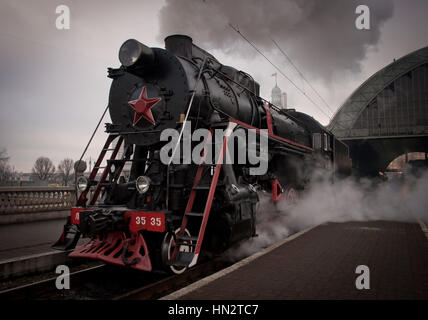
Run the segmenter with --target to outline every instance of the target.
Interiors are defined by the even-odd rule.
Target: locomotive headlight
[[[136,64],[140,65],[151,64],[154,60],[154,53],[152,49],[134,39],[130,39],[125,41],[120,48],[119,53],[119,59],[122,65],[126,67],[130,67],[136,65]]]
[[[141,194],[143,194],[147,192],[150,186],[150,178],[146,176],[139,176],[136,181],[136,187],[137,191]]]
[[[80,176],[77,180],[77,189],[82,192],[86,190],[88,186],[88,179],[84,176]]]

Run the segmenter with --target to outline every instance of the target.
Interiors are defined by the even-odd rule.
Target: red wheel
[[[167,233],[164,238],[162,245],[162,257],[164,265],[167,270],[175,274],[181,274],[187,270],[187,267],[176,267],[172,265],[168,265],[167,262],[169,261],[174,250],[174,238],[172,233]],[[190,245],[192,241],[186,241],[189,245],[184,244],[180,246],[179,251],[184,252],[192,252],[194,248]],[[185,228],[184,232],[187,237],[191,236],[189,231]],[[178,234],[179,228],[175,230],[175,234]]]

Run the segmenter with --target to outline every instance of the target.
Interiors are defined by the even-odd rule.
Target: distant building
[[[282,92],[282,108],[287,109],[287,94],[284,92]]]
[[[276,85],[272,90],[271,95],[271,103],[279,107],[283,106],[282,105],[282,93],[280,88]]]
[[[280,108],[286,109],[287,107],[287,97],[286,93],[281,91],[277,84],[277,80],[274,88],[272,89],[271,94],[271,103]],[[276,73],[271,76],[275,76],[275,79],[277,75]]]

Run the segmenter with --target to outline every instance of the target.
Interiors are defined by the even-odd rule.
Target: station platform
[[[386,221],[368,221],[363,222],[329,223],[320,225],[300,233],[285,240],[280,244],[245,259],[239,263],[167,296],[162,299],[197,300],[242,300],[329,299],[428,299],[428,240],[420,223],[409,223]],[[356,284],[357,277],[356,268],[361,265],[369,267],[369,289],[357,289]]]
[[[51,248],[51,245],[57,241],[61,234],[66,218],[46,220],[6,225],[0,225],[0,287],[12,279],[22,276],[33,275],[52,270],[55,266],[62,264],[73,265],[83,262],[83,260],[68,258],[69,251],[61,251]],[[88,239],[80,239],[77,245],[85,243]]]
[[[0,225],[0,261],[28,255],[32,255],[52,251],[51,245],[57,241],[61,234],[63,226],[66,220],[64,217],[59,219],[30,222],[18,224],[4,225]]]

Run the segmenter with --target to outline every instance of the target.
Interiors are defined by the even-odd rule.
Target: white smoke
[[[273,205],[267,194],[261,194],[260,206],[257,215],[257,237],[245,241],[232,248],[226,253],[227,257],[233,260],[240,259],[284,239],[293,233],[310,227],[329,222],[363,221],[378,220],[400,221],[417,223],[418,219],[428,221],[428,170],[418,178],[407,175],[393,177],[386,181],[378,179],[363,179],[357,180],[351,177],[331,183],[330,179],[326,178],[313,183],[301,196],[297,204],[291,208],[283,205]]]

